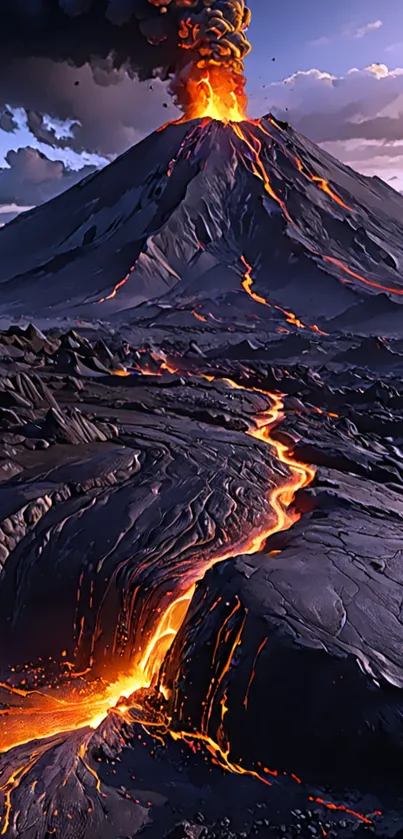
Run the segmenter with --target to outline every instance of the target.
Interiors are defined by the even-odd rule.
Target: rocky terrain
[[[397,836],[403,828],[400,771],[402,763],[402,557],[403,533],[401,265],[402,198],[385,185],[355,174],[270,117],[239,128],[201,121],[166,127],[96,176],[0,230],[0,508],[0,744],[1,833],[7,837],[79,839],[133,837],[145,830],[150,839],[242,839],[246,837]]]

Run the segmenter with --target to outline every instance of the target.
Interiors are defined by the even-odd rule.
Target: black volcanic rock
[[[382,494],[369,482],[351,478],[346,485],[331,474],[320,471],[330,489],[314,489],[316,511],[304,515],[302,523],[284,537],[280,556],[250,555],[216,566],[199,586],[191,608],[166,662],[169,686],[173,688],[173,719],[180,707],[180,726],[189,732],[204,730],[219,744],[222,696],[231,696],[225,730],[235,763],[240,756],[255,765],[270,756],[270,767],[317,781],[338,777],[340,783],[383,776],[394,778],[402,758],[401,720],[403,709],[400,648],[403,630],[400,619],[401,555],[403,519],[403,498],[384,487]],[[245,627],[230,669],[225,672],[226,648],[220,648],[222,658],[217,656],[217,640],[225,625],[229,648],[241,625]],[[326,770],[326,756],[331,753],[332,761]],[[211,693],[208,685],[216,682],[217,689]],[[206,695],[211,703],[206,709]]]
[[[121,663],[136,644],[137,633],[147,633],[147,626],[140,627],[121,611],[121,601],[127,584],[140,591],[137,567],[145,587],[152,573],[153,585],[160,580],[155,592],[156,601],[162,601],[175,582],[180,588],[188,586],[186,572],[190,560],[204,562],[228,540],[228,533],[236,541],[269,513],[264,489],[281,480],[287,470],[273,461],[260,443],[252,445],[243,432],[232,430],[256,408],[261,409],[268,403],[262,396],[231,392],[228,386],[194,381],[190,398],[186,387],[167,388],[119,387],[130,410],[112,408],[122,443],[141,454],[135,468],[119,469],[113,485],[94,487],[87,496],[68,493],[63,503],[53,504],[48,516],[37,522],[34,535],[21,542],[7,562],[0,592],[2,630],[8,637],[8,664],[30,651],[30,658],[45,655],[60,656],[63,649],[73,652],[77,587],[81,578],[84,588],[95,584],[94,599],[98,606],[112,611],[95,656],[98,666],[112,665],[111,641],[116,632],[116,622],[122,622]],[[106,436],[75,411],[67,415],[51,409],[46,418],[44,433],[63,443],[81,444],[105,440]],[[89,621],[79,656],[85,669],[89,660],[94,619],[83,600],[83,620]],[[50,456],[42,491],[51,496],[59,490],[59,478]],[[59,556],[57,577],[46,577],[46,569],[55,553]],[[125,565],[114,592],[108,585],[113,569]],[[83,534],[85,528],[94,533],[92,548],[84,549]],[[84,484],[94,477],[90,459],[79,482]],[[32,474],[25,489],[19,481],[19,491],[29,495],[36,485]],[[37,612],[44,597],[53,604],[53,610]],[[154,415],[150,416],[147,404],[155,389]],[[184,558],[176,557],[176,539],[181,541]],[[103,568],[103,574],[91,582],[95,567]],[[15,590],[16,579],[22,566],[25,574]],[[51,632],[57,610],[58,632]],[[35,632],[27,632],[35,613]],[[144,410],[139,412],[133,403],[133,397]],[[168,562],[171,570],[168,578],[164,572]],[[73,470],[68,483],[75,480]],[[110,601],[104,600],[108,588]],[[170,559],[170,542],[174,551]]]

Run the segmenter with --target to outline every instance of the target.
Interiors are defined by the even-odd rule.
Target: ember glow
[[[247,97],[245,91],[245,78],[232,70],[219,65],[210,64],[202,68],[195,67],[185,84],[186,98],[185,112],[183,118],[178,122],[185,122],[198,118],[211,118],[225,123],[236,122],[241,122],[246,120]]]
[[[172,600],[162,613],[154,609],[153,614],[157,618],[147,644],[140,654],[131,671],[109,685],[92,683],[76,689],[70,687],[55,696],[55,690],[26,690],[6,684],[0,686],[9,694],[9,708],[0,725],[2,752],[21,744],[36,741],[31,757],[14,772],[0,789],[4,795],[4,806],[0,834],[6,834],[11,818],[13,793],[48,747],[44,738],[87,727],[97,728],[112,708],[125,715],[130,709],[130,702],[124,701],[139,689],[157,685],[163,662],[185,618],[196,584],[212,565],[242,553],[252,554],[263,550],[268,537],[275,532],[289,528],[300,516],[292,507],[296,492],[311,483],[316,472],[313,468],[296,460],[289,447],[272,436],[273,429],[283,418],[283,403],[280,396],[255,388],[245,388],[230,379],[223,379],[223,383],[227,388],[259,393],[269,403],[269,407],[255,416],[248,434],[256,440],[270,447],[277,459],[287,467],[288,477],[267,494],[267,518],[257,530],[225,552],[217,555],[207,563],[201,560],[187,572],[188,591],[181,594],[172,593]],[[225,701],[221,701],[221,722],[218,732],[211,732],[212,713],[223,678],[231,667],[237,646],[241,643],[246,614],[236,627],[229,651],[225,653],[223,665],[206,698],[206,706],[200,732],[169,730],[169,719],[164,723],[164,732],[187,743],[197,743],[206,750],[214,762],[226,771],[251,776],[270,786],[268,778],[269,770],[248,769],[231,758],[231,747],[226,737],[223,722],[227,709]],[[222,634],[227,641],[232,611],[217,639],[217,649]],[[161,359],[164,371],[175,374],[179,372],[175,366]],[[165,699],[170,695],[163,682],[158,686]],[[87,770],[96,776],[98,790],[101,783],[90,766],[85,763]],[[161,730],[161,723],[151,722],[151,726]],[[239,600],[234,611],[242,611]],[[201,374],[209,381],[214,381],[214,377]],[[79,756],[84,762],[85,746]],[[253,680],[257,656],[253,666],[251,680]]]

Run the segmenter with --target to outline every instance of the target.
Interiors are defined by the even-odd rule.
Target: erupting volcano
[[[383,183],[355,174],[270,114],[258,120],[248,119],[243,61],[250,47],[245,34],[251,17],[242,0],[173,0],[165,6],[149,0],[138,16],[151,46],[167,48],[172,27],[178,36],[170,88],[183,113],[96,175],[0,230],[0,453],[0,631],[3,643],[0,661],[0,836],[30,839],[116,839],[148,829],[150,837],[229,837],[225,808],[234,808],[234,836],[255,834],[279,817],[292,835],[351,835],[358,822],[375,830],[398,828],[403,671],[400,656],[402,500],[401,431],[402,198]],[[270,818],[254,818],[263,807]]]

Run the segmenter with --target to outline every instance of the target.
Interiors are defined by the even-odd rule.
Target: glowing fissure
[[[269,536],[281,530],[289,528],[299,517],[298,513],[290,509],[297,491],[311,483],[315,474],[313,467],[296,461],[287,446],[271,437],[271,428],[283,419],[283,403],[281,397],[257,388],[246,388],[229,379],[223,379],[228,387],[258,393],[271,400],[272,404],[267,410],[255,417],[254,424],[248,434],[270,446],[278,460],[287,466],[290,472],[289,478],[278,487],[269,491],[268,504],[270,511],[270,522],[256,533],[249,536],[245,542],[241,542],[210,560],[191,570],[189,577],[189,590],[173,600],[161,617],[142,656],[133,674],[110,688],[114,696],[128,695],[141,687],[148,687],[155,681],[167,652],[180,628],[193,595],[196,582],[203,577],[207,570],[214,565],[240,553],[252,554],[262,550]],[[165,369],[172,373],[177,373],[176,368],[165,362]],[[206,376],[210,382],[215,377]],[[274,524],[272,518],[274,512]]]
[[[97,726],[122,696],[128,696],[139,688],[148,687],[155,681],[165,657],[183,621],[197,582],[212,565],[240,553],[252,554],[263,549],[266,541],[271,534],[290,527],[300,515],[290,509],[297,491],[311,482],[316,472],[311,466],[297,462],[286,445],[271,437],[271,430],[283,417],[283,400],[278,396],[256,388],[246,388],[229,379],[224,379],[228,387],[260,393],[272,402],[271,407],[254,418],[254,425],[248,433],[252,437],[269,445],[277,459],[287,466],[290,472],[289,478],[268,494],[270,522],[248,538],[190,571],[188,590],[172,600],[165,612],[161,615],[146,647],[131,673],[95,693],[96,685],[88,694],[76,692],[70,697],[56,697],[44,691],[34,691],[43,703],[42,707],[22,709],[18,708],[11,709],[9,717],[9,730],[2,731],[2,751],[22,743],[87,725]],[[5,684],[7,690],[24,696],[29,693]],[[174,373],[179,372],[170,363],[164,362],[164,370]],[[21,726],[22,736],[18,736],[17,727],[12,725],[13,714]],[[205,376],[210,382],[214,379],[210,376]]]
[[[242,282],[242,287],[253,300],[261,304],[275,309],[285,315],[288,323],[296,326],[299,328],[304,329],[308,328],[317,333],[327,336],[329,334],[319,329],[317,325],[306,325],[291,312],[282,308],[279,305],[267,300],[253,291],[253,279],[251,273],[253,268],[247,262],[244,256],[241,256],[241,260],[245,269],[244,278]]]
[[[231,123],[231,127],[236,136],[244,142],[253,157],[251,169],[252,173],[263,182],[265,190],[280,207],[285,218],[293,228],[297,228],[297,224],[291,216],[284,201],[273,189],[261,158],[262,144],[258,138],[248,132],[248,125],[237,125]],[[403,290],[385,286],[381,284],[366,278],[351,269],[338,259],[321,253],[308,244],[309,251],[319,258],[342,269],[347,275],[369,286],[387,292],[403,296]],[[321,189],[346,210],[351,210],[334,192],[324,179],[306,173],[307,177],[318,183]],[[257,125],[263,132],[267,134],[260,121],[247,121],[252,125]],[[296,158],[299,171],[304,171],[301,161]],[[341,277],[344,282],[349,281]],[[262,298],[257,302],[262,302]]]
[[[299,171],[309,180],[317,184],[319,189],[320,189],[328,195],[345,210],[352,212],[352,208],[343,201],[332,189],[327,181],[322,177],[311,174],[297,156],[295,160]]]
[[[258,393],[271,401],[271,406],[255,416],[249,435],[269,446],[278,460],[289,468],[289,476],[285,481],[268,493],[268,504],[271,515],[269,523],[230,550],[193,569],[188,591],[173,600],[159,619],[139,662],[132,672],[111,684],[101,694],[74,699],[73,704],[67,699],[59,700],[37,691],[24,691],[4,685],[11,691],[20,695],[39,694],[48,700],[62,703],[63,711],[49,727],[49,708],[40,730],[31,731],[23,738],[6,743],[4,751],[21,743],[88,726],[97,727],[112,709],[124,717],[133,709],[123,701],[136,691],[157,684],[163,662],[182,624],[194,592],[196,582],[201,579],[211,566],[241,553],[251,554],[264,550],[267,539],[274,533],[287,529],[299,519],[299,513],[291,508],[297,492],[311,483],[315,475],[315,468],[295,460],[290,447],[272,437],[272,429],[284,418],[282,397],[258,388],[246,388],[230,379],[223,379],[229,388]],[[216,670],[208,693],[200,732],[170,729],[170,719],[142,722],[145,728],[156,729],[155,736],[161,740],[161,735],[170,734],[173,740],[181,740],[193,747],[195,743],[205,748],[214,763],[226,771],[256,778],[267,786],[273,785],[267,776],[278,776],[278,772],[259,764],[257,768],[246,768],[231,758],[231,747],[226,737],[223,723],[228,707],[226,693],[221,699],[221,723],[213,737],[210,731],[212,712],[225,676],[231,668],[233,659],[242,638],[247,612],[238,601],[222,627],[217,638],[213,659]],[[12,793],[47,749],[48,745],[45,741],[8,779],[0,789],[5,794],[0,836],[7,832],[12,810]],[[372,823],[368,817],[346,807],[311,796],[310,799],[332,810],[343,811],[368,824]],[[255,657],[243,705],[247,711],[249,692],[256,674],[257,661],[265,646],[265,641],[260,644]],[[77,756],[96,780],[97,791],[101,789],[99,777],[85,759],[85,745],[80,748]],[[231,641],[231,620],[237,611],[244,613]],[[230,644],[219,671],[218,654],[221,643]],[[165,371],[172,373],[182,372],[165,360],[162,365]],[[165,699],[168,695],[166,687],[162,684],[158,687]],[[216,377],[199,374],[211,382]],[[302,782],[297,776],[289,774],[298,784]],[[31,717],[33,709],[27,710],[27,716]],[[128,720],[135,721],[131,715]]]

